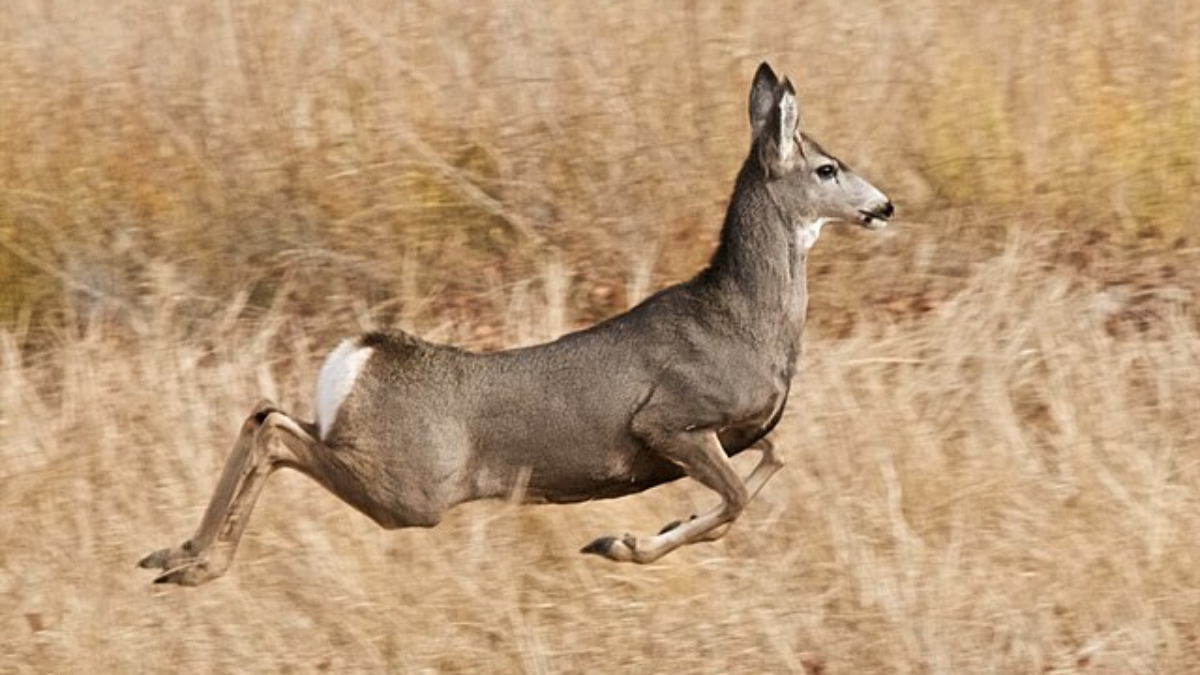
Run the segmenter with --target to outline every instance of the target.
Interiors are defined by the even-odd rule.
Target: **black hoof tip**
[[[614,536],[606,536],[597,539],[582,548],[580,552],[586,554],[593,554],[603,556],[607,555],[617,540]]]

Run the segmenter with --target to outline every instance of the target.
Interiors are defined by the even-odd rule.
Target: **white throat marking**
[[[796,238],[797,244],[802,250],[807,251],[815,244],[820,235],[822,228],[828,220],[827,218],[819,218],[809,223],[801,224],[796,227]]]

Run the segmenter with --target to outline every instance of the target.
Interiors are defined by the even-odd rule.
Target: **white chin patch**
[[[807,251],[816,243],[827,220],[823,217],[812,222],[803,224],[796,228],[796,234],[797,244],[802,250]]]
[[[327,358],[318,375],[315,400],[316,423],[322,440],[326,439],[336,419],[339,409],[352,390],[357,379],[373,350],[368,347],[360,347],[356,340],[347,339],[340,343]]]

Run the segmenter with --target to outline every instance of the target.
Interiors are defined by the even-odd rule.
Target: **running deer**
[[[748,100],[752,135],[749,156],[739,173],[716,250],[708,266],[690,280],[662,290],[625,313],[547,344],[483,354],[425,341],[401,332],[373,332],[342,342],[324,361],[316,385],[314,423],[304,422],[263,400],[245,421],[197,532],[180,546],[150,553],[139,566],[163,570],[154,581],[194,586],[223,575],[229,567],[252,510],[271,473],[282,466],[301,471],[385,528],[434,527],[450,507],[475,500],[518,496],[526,502],[566,503],[630,495],[687,475],[716,493],[722,501],[709,512],[667,524],[656,536],[599,537],[581,550],[615,561],[649,563],[685,544],[718,539],[782,465],[768,435],[780,420],[796,368],[807,307],[806,260],[825,223],[850,220],[870,229],[883,228],[895,210],[887,197],[801,132],[794,86],[763,63],[755,75]],[[745,480],[736,472],[729,458],[749,448],[762,454]]]

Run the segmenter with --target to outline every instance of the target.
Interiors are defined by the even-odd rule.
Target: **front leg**
[[[627,535],[622,538],[602,537],[585,547],[581,552],[597,554],[616,561],[643,563],[652,562],[683,545],[719,537],[742,511],[752,495],[751,491],[736,472],[714,432],[697,430],[682,433],[654,444],[654,449],[684,469],[687,475],[719,494],[722,500],[721,504],[708,512],[666,530],[655,536],[640,539]],[[777,468],[758,474],[761,463],[751,478],[759,474],[755,493]]]
[[[764,437],[753,444],[748,450],[761,452],[759,461],[746,480],[747,489],[752,501],[765,485],[784,465],[777,452],[772,441]],[[716,528],[697,541],[714,541],[721,538],[732,523],[726,525]],[[686,521],[676,520],[663,527],[658,534],[664,534],[682,525]],[[698,515],[692,515],[688,520],[695,520]]]

